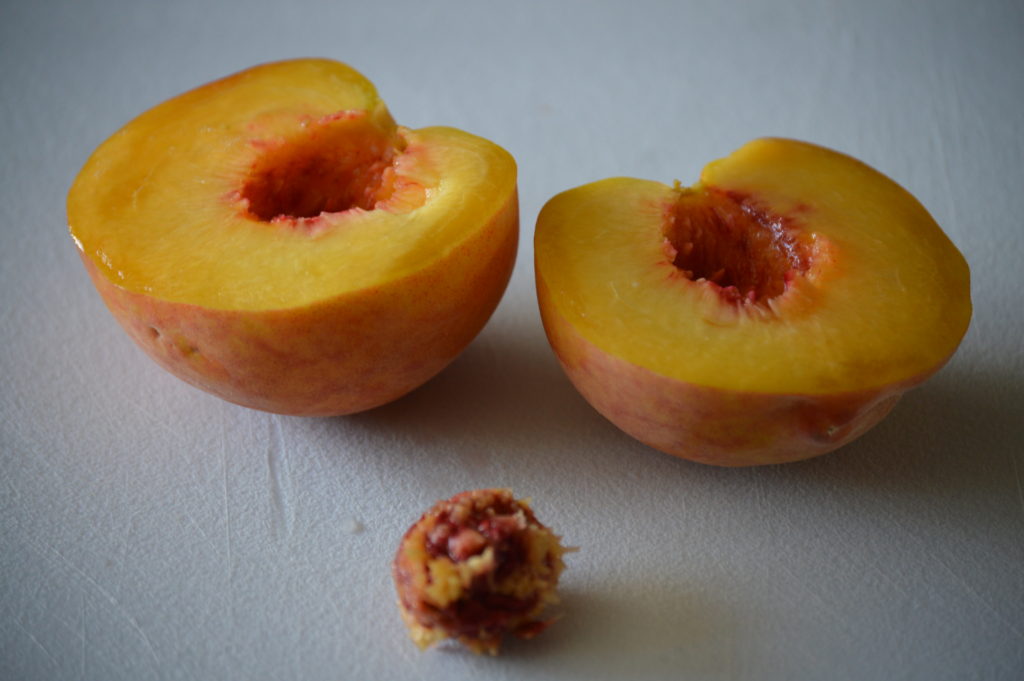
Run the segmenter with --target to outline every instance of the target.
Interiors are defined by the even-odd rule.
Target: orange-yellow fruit
[[[72,185],[67,202],[70,230],[91,278],[113,314],[132,337],[156,362],[189,383],[236,403],[281,414],[322,415],[353,413],[389,402],[422,384],[448,364],[482,328],[503,294],[515,260],[518,232],[516,169],[512,156],[491,142],[451,128],[406,129],[396,125],[372,84],[347,65],[323,59],[302,59],[258,66],[177,96],[133,120],[97,149]]]
[[[811,144],[782,139],[760,139],[705,167],[699,183],[690,189],[637,179],[615,178],[579,187],[552,198],[540,213],[535,236],[535,266],[539,304],[549,341],[573,384],[596,409],[630,435],[665,452],[704,463],[733,466],[786,462],[820,455],[855,439],[885,416],[904,392],[936,372],[957,349],[971,318],[969,270],[961,254],[912,195],[885,176],[848,156]]]

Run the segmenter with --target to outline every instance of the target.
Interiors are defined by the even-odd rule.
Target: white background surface
[[[1024,679],[1024,395],[1022,281],[1024,191],[1024,7],[1018,2],[423,2],[68,1],[0,4],[0,467],[0,678],[5,679],[784,679]],[[522,241],[514,281],[491,323],[463,356],[433,382],[397,403],[355,417],[313,420],[255,413],[208,397],[164,373],[130,343],[92,289],[65,230],[64,195],[91,150],[135,114],[181,91],[259,62],[310,54],[348,61],[375,82],[400,124],[448,124],[488,137],[512,151],[520,166]],[[779,467],[725,471],[673,459],[634,443],[594,413],[563,377],[544,339],[533,296],[531,237],[543,201],[562,189],[615,174],[691,183],[706,162],[766,133],[808,139],[858,156],[902,183],[927,206],[972,264],[975,319],[959,354],[936,378],[904,399],[887,421],[852,446],[817,460]],[[388,566],[400,535],[431,503],[468,487],[505,486],[533,499],[540,517],[580,548],[564,577],[564,618],[535,642],[512,642],[500,659],[477,658],[452,647],[418,653],[397,617]]]

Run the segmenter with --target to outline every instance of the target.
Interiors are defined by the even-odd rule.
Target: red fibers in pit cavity
[[[706,189],[695,191],[684,191],[669,209],[663,233],[667,241],[666,252],[675,266],[687,279],[706,282],[714,287],[725,301],[733,304],[760,303],[782,294],[797,273],[806,271],[809,259],[806,246],[799,241],[796,230],[782,218],[756,208],[748,198],[738,194]]]
[[[391,192],[386,171],[392,165],[396,152],[393,142],[368,122],[362,112],[341,111],[324,117],[303,129],[301,133],[286,141],[269,143],[255,139],[254,146],[264,146],[264,151],[255,163],[240,194],[248,202],[248,212],[258,219],[267,222],[280,218],[312,218],[324,213],[340,212],[354,208],[372,210],[378,201],[386,200]]]

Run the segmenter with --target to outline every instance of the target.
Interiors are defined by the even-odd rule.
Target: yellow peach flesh
[[[891,180],[849,157],[812,145],[786,140],[758,140],[706,168],[697,187],[687,191],[654,182],[624,178],[601,181],[555,196],[538,218],[535,247],[538,298],[550,341],[572,381],[600,412],[639,440],[686,458],[726,465],[779,462],[815,456],[850,441],[884,416],[902,393],[941,367],[958,346],[970,319],[969,274],[963,258],[919,203]],[[757,299],[728,300],[717,285],[680,271],[679,245],[671,242],[680,204],[705,191],[736,202],[742,210],[776,220],[800,246],[802,263],[787,273],[789,279]],[[766,239],[750,238],[741,245],[746,249]]]
[[[514,265],[518,227],[515,163],[507,152],[481,138],[450,128],[405,129],[396,126],[371,84],[350,68],[328,60],[296,60],[257,67],[179,96],[138,117],[98,149],[80,173],[68,197],[69,227],[92,279],[115,316],[143,348],[171,373],[230,401],[275,412],[311,415],[352,413],[390,401],[423,383],[451,361],[482,327],[499,301]]]

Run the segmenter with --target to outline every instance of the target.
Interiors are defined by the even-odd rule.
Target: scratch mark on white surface
[[[15,508],[19,506],[19,500],[20,494],[18,489],[10,478],[4,475],[4,481],[10,493],[8,500],[9,504],[8,508]]]
[[[808,581],[802,578],[791,568],[786,563],[784,559],[777,562],[781,567],[796,583],[801,585],[801,590],[805,593],[809,594],[813,600],[820,604],[825,611],[839,624],[844,635],[851,640],[856,638],[852,631],[848,625],[844,612],[833,603],[831,603],[816,590],[808,587]]]
[[[326,600],[334,612],[337,621],[342,622],[346,620],[346,613],[337,602],[331,590],[325,584],[325,590]]]
[[[184,442],[184,438],[181,432],[177,431],[154,414],[152,411],[145,408],[141,405],[132,403],[129,400],[128,404],[138,413],[146,417],[146,425],[150,427],[156,427],[160,429],[171,436],[174,441],[180,442]]]
[[[102,595],[114,609],[116,613],[126,621],[142,641],[149,654],[153,659],[158,670],[161,665],[161,661],[152,642],[135,617],[123,606],[119,600],[104,587],[66,557],[55,547],[49,544],[43,544],[47,550],[57,556],[61,563],[70,569]]]
[[[86,678],[87,644],[87,624],[85,608],[85,596],[84,592],[80,592],[80,644],[80,678]]]
[[[228,582],[229,587],[233,586],[232,582],[233,578],[233,557],[232,536],[231,519],[229,505],[229,496],[228,473],[226,445],[224,429],[222,427],[221,432],[221,448],[222,478],[223,500],[222,509],[224,517],[225,536],[224,540],[226,557]]]
[[[880,562],[882,558],[881,554],[874,554],[874,557],[865,565],[865,570],[870,570],[881,578],[884,582],[897,591],[906,599],[912,598],[910,593],[899,581],[894,579]],[[858,545],[855,541],[850,541],[844,538],[841,532],[836,532],[834,536],[837,543],[841,545],[845,554],[853,556],[861,552]]]
[[[1019,638],[1024,639],[1024,634],[1010,621],[1004,617],[962,577],[955,572],[946,562],[933,552],[929,551],[929,553],[956,582],[962,587],[964,591],[970,595],[986,609],[991,615]]]
[[[212,540],[202,527],[198,524],[193,515],[189,511],[185,510],[184,512],[185,516],[190,523],[203,538],[206,541],[212,545]]]
[[[1018,493],[1018,497],[1021,507],[1022,513],[1024,513],[1024,485],[1022,485],[1021,477],[1018,465],[1015,456],[1011,453],[1010,458],[1014,473]]]
[[[275,528],[279,526],[283,527],[285,534],[290,535],[292,531],[293,522],[293,511],[290,506],[286,490],[288,479],[287,463],[284,457],[284,442],[278,417],[274,415],[268,415],[269,435],[267,453],[268,479]]]
[[[24,626],[20,621],[15,620],[15,624],[30,640],[34,645],[38,647],[53,664],[54,666],[59,667],[59,663],[50,651],[33,635],[31,631]]]
[[[216,545],[212,538],[209,535],[195,519],[193,515],[189,511],[185,510],[184,513],[189,522],[207,543],[216,550]]]
[[[940,120],[933,115],[931,122],[936,148],[936,152],[939,158],[939,167],[944,187],[943,195],[947,198],[947,210],[955,225],[959,226],[961,222],[958,209],[958,203],[952,197],[956,196],[954,176],[949,155],[947,151],[946,144],[942,141],[947,137],[943,134]],[[954,98],[954,104],[949,110],[955,111],[959,108],[957,98]]]
[[[849,625],[842,609],[833,602],[831,602],[817,590],[810,587],[808,581],[800,576],[787,562],[787,557],[783,556],[777,562],[783,572],[785,572],[800,589],[819,605],[818,611],[834,620],[845,637],[851,641],[856,639],[856,635]],[[769,497],[769,489],[765,481],[766,471],[755,468],[751,468],[749,473],[752,480],[752,496],[761,509],[760,518],[765,525],[770,536],[777,536],[772,512],[773,506]]]
[[[763,479],[763,471],[756,468],[751,468],[750,473],[754,488],[754,497],[757,501],[758,505],[763,509],[761,519],[771,527],[769,511],[771,510],[771,505],[768,499],[767,491]]]
[[[906,599],[912,598],[910,594],[906,588],[896,580],[892,578],[883,566],[879,564],[881,558],[881,554],[876,554],[869,564],[868,562],[867,568],[871,570],[891,587],[898,591]],[[855,555],[853,546],[847,542],[843,542],[845,548],[851,555]]]

